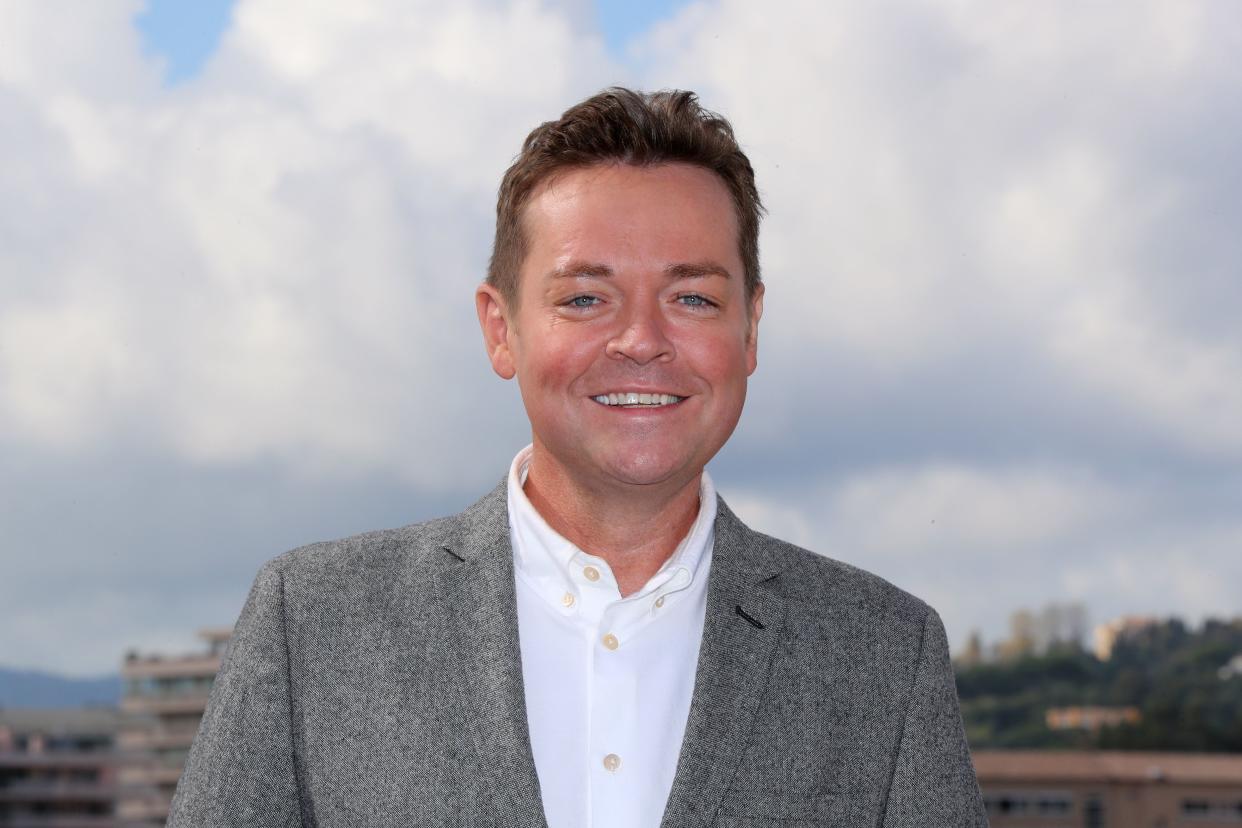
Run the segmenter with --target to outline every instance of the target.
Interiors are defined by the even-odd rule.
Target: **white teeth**
[[[659,406],[673,404],[681,401],[685,398],[673,395],[631,392],[622,392],[595,396],[591,399],[604,405],[619,406]]]

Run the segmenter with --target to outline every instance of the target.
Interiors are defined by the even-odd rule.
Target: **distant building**
[[[1042,655],[1059,646],[1083,647],[1087,628],[1087,611],[1082,603],[1049,603],[1036,611],[1021,609],[1011,614],[1009,621],[1009,636],[996,644],[995,651],[996,658],[1006,660]]]
[[[220,667],[222,654],[231,634],[227,629],[200,630],[199,636],[207,643],[204,651],[174,657],[128,655],[121,667],[125,687],[121,705],[128,718],[118,736],[117,743],[125,761],[119,773],[120,793],[116,813],[131,825],[165,825],[175,788],[205,709],[213,681]]]
[[[113,746],[121,718],[117,710],[109,708],[65,709],[0,709],[0,826],[18,828],[119,828],[113,811],[117,793],[117,764]]]
[[[978,750],[972,754],[992,828],[1025,828],[1063,826],[1094,828],[1236,828],[1242,824],[1242,755],[1061,751],[1006,751]]]
[[[1157,618],[1144,616],[1125,616],[1097,626],[1093,629],[1093,650],[1098,659],[1102,661],[1110,659],[1114,648],[1118,641],[1128,635],[1142,631],[1159,623]]]
[[[954,659],[955,665],[970,666],[978,665],[984,661],[985,654],[982,636],[977,630],[971,630],[965,645],[956,655]]]
[[[1073,706],[1047,709],[1044,720],[1050,730],[1082,730],[1095,732],[1104,727],[1113,727],[1125,724],[1137,724],[1142,720],[1139,708],[1135,707]]]

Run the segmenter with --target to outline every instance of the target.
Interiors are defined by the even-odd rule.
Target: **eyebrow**
[[[726,268],[712,261],[702,262],[673,264],[666,267],[663,272],[670,279],[675,280],[710,277],[715,276],[731,280],[732,276]],[[573,278],[609,278],[615,275],[613,269],[607,265],[582,261],[574,261],[551,271],[549,275],[552,279]]]
[[[727,280],[733,278],[728,270],[722,266],[712,261],[671,265],[665,268],[666,275],[673,279],[684,279],[717,276]]]
[[[606,265],[579,261],[574,261],[556,268],[549,273],[550,277],[554,279],[571,278],[605,278],[614,276],[614,271]]]

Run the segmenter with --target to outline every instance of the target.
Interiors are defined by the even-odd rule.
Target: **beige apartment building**
[[[1082,751],[1006,751],[978,750],[972,755],[993,828],[1176,828],[1242,828],[1242,755]]]
[[[126,716],[124,725],[118,734],[117,746],[121,759],[117,816],[129,825],[163,825],[166,821],[173,794],[205,708],[213,680],[220,667],[223,652],[232,631],[228,629],[208,629],[199,632],[206,645],[202,651],[176,656],[128,654],[122,666],[124,688],[121,709]]]
[[[0,825],[4,828],[121,828],[114,818],[114,805],[118,792],[116,758],[112,747],[121,718],[113,708],[59,709],[23,709],[0,709]]]

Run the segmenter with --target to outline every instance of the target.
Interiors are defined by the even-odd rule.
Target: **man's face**
[[[529,251],[520,273],[518,308],[511,308],[490,286],[479,289],[479,312],[494,369],[505,379],[516,375],[533,432],[537,464],[553,464],[582,486],[689,484],[730,436],[742,411],[748,376],[755,370],[757,326],[762,308],[762,285],[747,308],[733,203],[725,186],[712,172],[687,164],[651,166],[603,165],[562,173],[536,191],[524,214]]]

